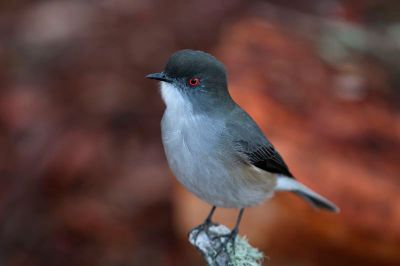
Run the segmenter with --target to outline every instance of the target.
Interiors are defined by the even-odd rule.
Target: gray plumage
[[[331,211],[338,211],[337,207],[332,203],[295,180],[282,158],[265,136],[252,118],[233,101],[228,91],[226,73],[223,64],[209,54],[200,51],[182,50],[172,55],[167,64],[164,72],[147,76],[161,81],[161,94],[166,105],[166,109],[161,122],[163,144],[169,165],[177,179],[190,191],[203,200],[217,207],[232,208],[243,208],[255,205],[272,196],[275,191],[291,191],[309,201],[313,206]]]

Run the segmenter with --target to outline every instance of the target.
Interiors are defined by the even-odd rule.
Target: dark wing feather
[[[281,174],[289,177],[293,177],[287,166],[279,153],[275,150],[273,146],[265,137],[260,129],[250,116],[239,107],[237,107],[231,112],[226,124],[228,132],[229,132],[227,138],[233,143],[233,147],[238,153],[239,157],[244,158],[249,163],[261,169],[272,173]]]
[[[266,171],[273,173],[280,174],[284,175],[288,177],[293,177],[292,173],[289,170],[279,153],[275,150],[273,146],[268,144],[261,146],[256,147],[258,148],[252,149],[248,149],[249,145],[246,141],[240,140],[242,141],[237,141],[238,150],[246,155],[250,163],[255,166]]]

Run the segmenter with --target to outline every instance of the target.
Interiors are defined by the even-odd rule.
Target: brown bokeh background
[[[276,266],[400,265],[400,5],[399,1],[357,0],[248,1],[244,0],[218,1],[172,0],[26,1],[0,2],[0,265],[10,266],[85,265],[113,266],[148,265],[204,265],[201,258],[185,239],[188,230],[203,221],[210,207],[184,190],[174,179],[167,166],[162,149],[159,124],[164,107],[155,83],[145,79],[145,74],[160,71],[171,52],[185,48],[205,50],[215,55],[225,63],[229,73],[230,90],[236,101],[253,116],[283,156],[298,179],[337,203],[343,211],[338,215],[315,211],[294,195],[280,194],[272,200],[246,211],[240,232],[269,257],[264,264]],[[232,227],[236,214],[235,210],[218,210],[216,220]]]

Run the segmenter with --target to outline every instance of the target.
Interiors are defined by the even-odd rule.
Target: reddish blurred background
[[[161,70],[170,53],[183,48],[201,49],[213,53],[227,65],[232,95],[257,121],[284,157],[297,178],[337,203],[343,211],[338,215],[317,212],[292,195],[278,195],[275,199],[247,211],[240,232],[245,235],[270,258],[265,264],[275,266],[298,265],[307,266],[328,265],[400,265],[400,2],[373,0],[229,1],[161,0],[37,1],[1,1],[0,11],[0,265],[12,266],[83,265],[119,266],[144,265],[204,265],[202,259],[186,241],[186,233],[206,217],[209,207],[188,193],[175,181],[167,166],[161,145],[159,124],[164,107],[155,84],[145,79],[145,74]],[[215,220],[232,226],[236,211],[219,209]]]

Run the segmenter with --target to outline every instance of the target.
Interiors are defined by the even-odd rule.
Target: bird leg
[[[211,225],[215,225],[214,224],[212,221],[212,217],[216,209],[216,206],[213,206],[207,217],[203,223],[191,230],[191,232],[195,231],[195,230],[197,231],[194,237],[194,241],[196,241],[199,235],[202,231],[205,231],[206,234],[209,235],[209,229]]]
[[[216,236],[212,239],[225,238],[226,238],[226,240],[222,242],[221,240],[221,245],[216,255],[215,254],[215,258],[219,256],[220,253],[224,250],[226,250],[227,246],[228,243],[231,242],[233,251],[234,254],[235,252],[235,241],[238,234],[240,224],[244,210],[244,208],[240,209],[238,217],[235,225],[231,232],[228,234]]]

